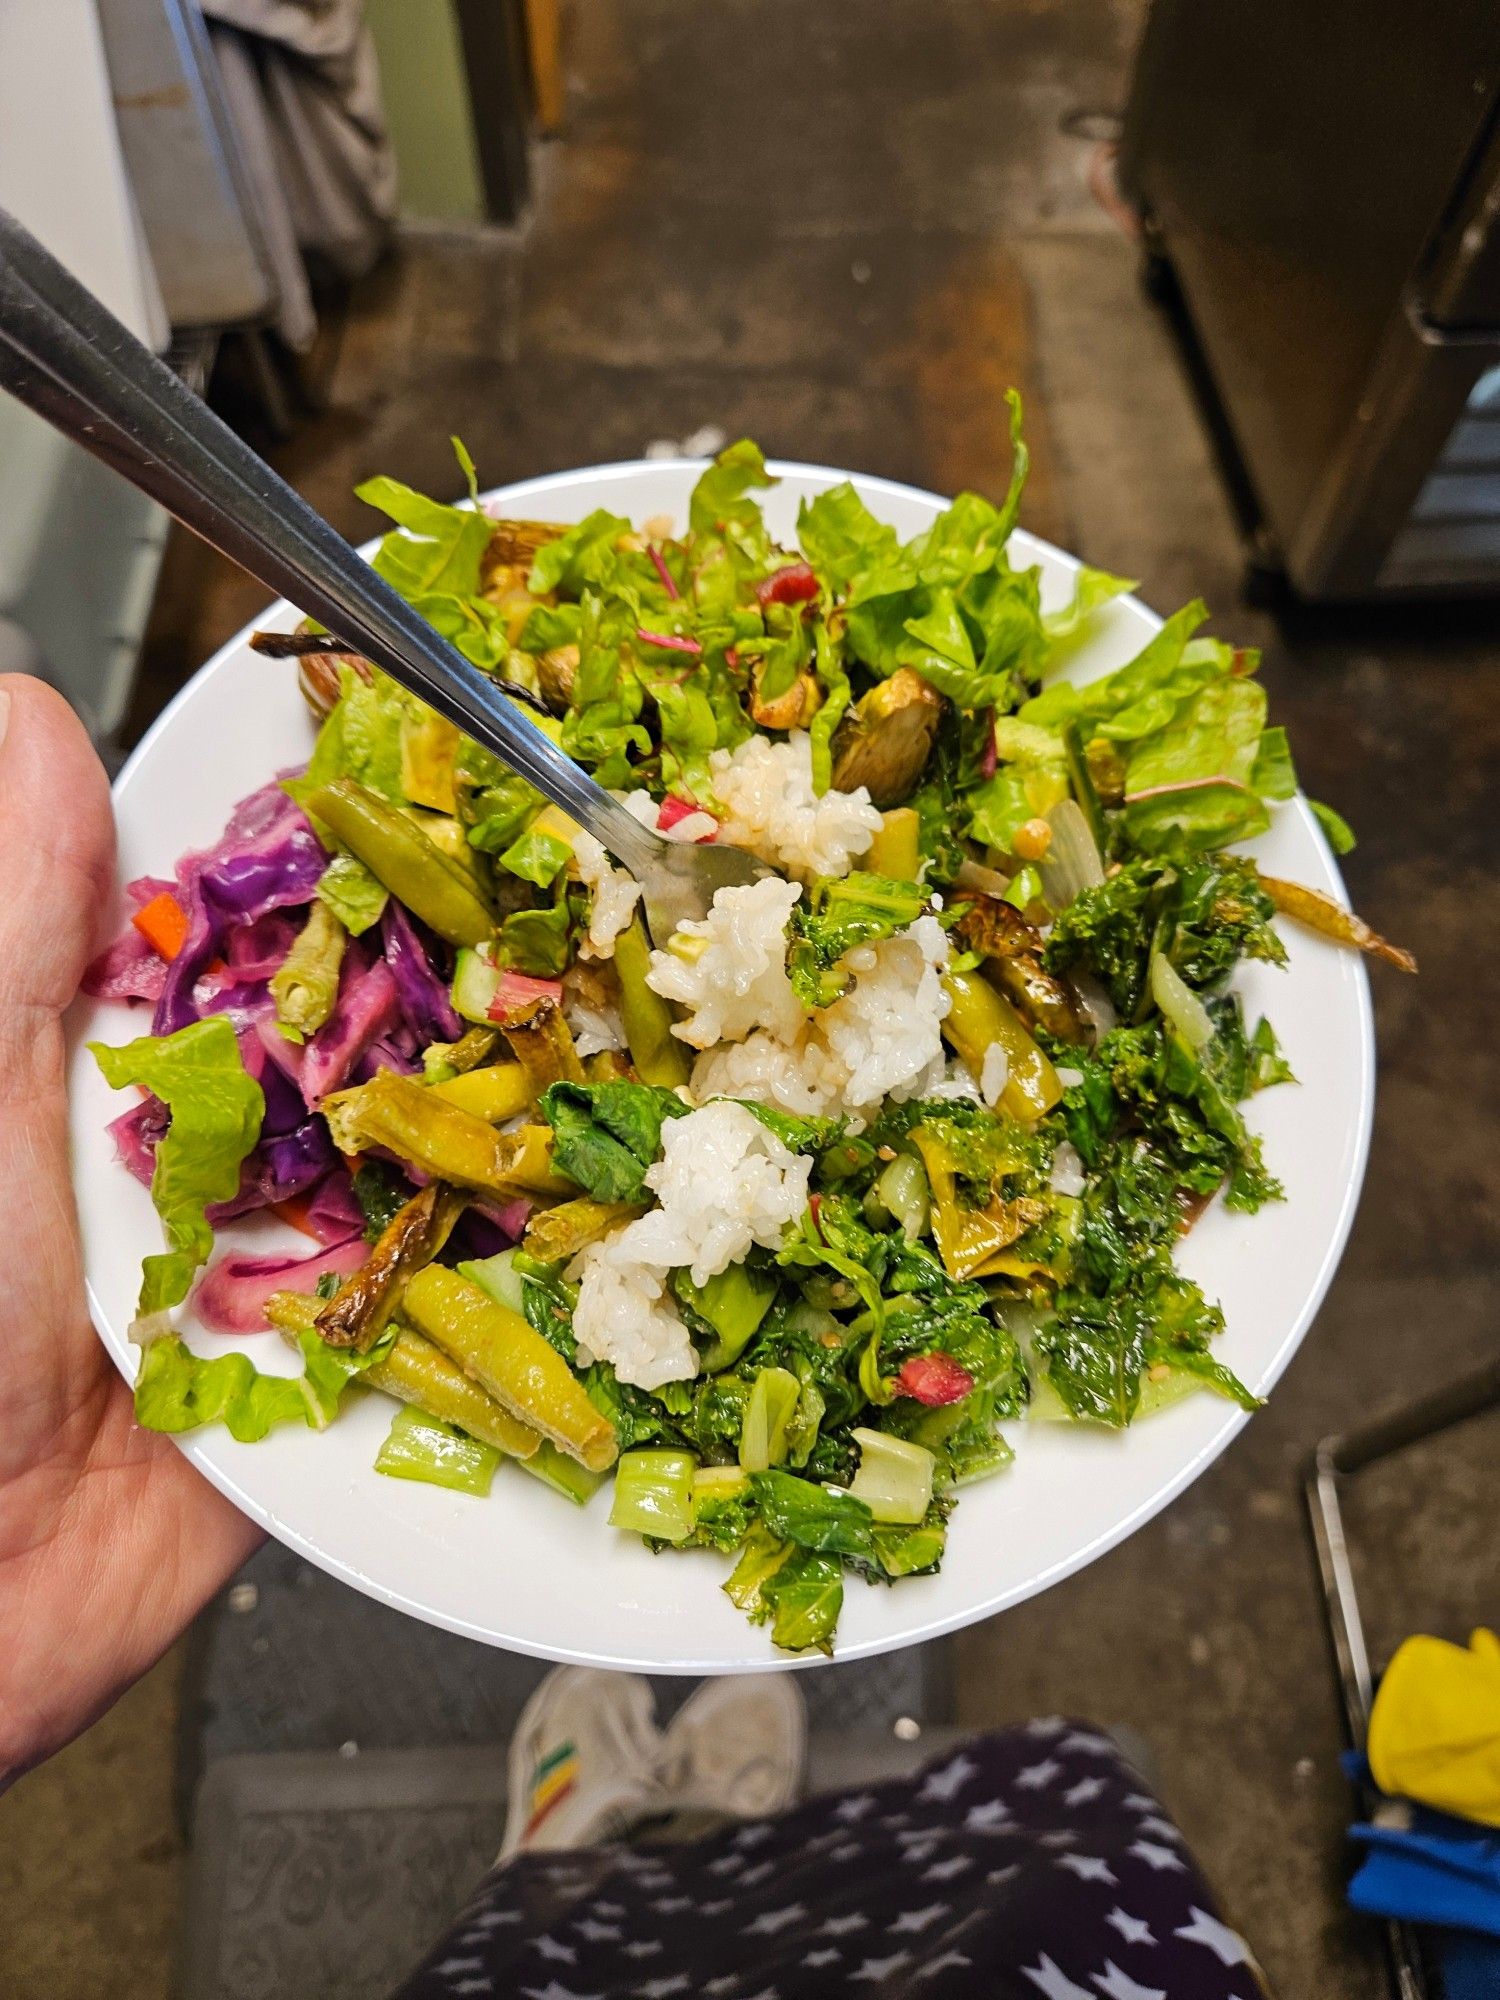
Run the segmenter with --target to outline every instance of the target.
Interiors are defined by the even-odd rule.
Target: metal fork
[[[181,522],[279,595],[285,597],[489,749],[585,828],[641,883],[648,927],[659,945],[686,919],[704,917],[718,889],[755,881],[773,872],[751,855],[729,846],[670,843],[645,827],[549,740],[488,678],[447,643],[289,486],[55,260],[15,219],[0,209],[0,385],[173,513]]]

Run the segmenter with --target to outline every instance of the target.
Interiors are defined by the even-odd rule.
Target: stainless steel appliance
[[[1139,54],[1120,150],[1121,186],[1142,213],[1150,266],[1187,342],[1228,455],[1258,568],[1282,573],[1301,596],[1323,600],[1500,592],[1500,8],[1485,0],[1237,0],[1155,0]]]

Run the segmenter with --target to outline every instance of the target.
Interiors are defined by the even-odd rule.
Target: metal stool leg
[[[1327,1627],[1338,1673],[1345,1720],[1351,1745],[1362,1749],[1366,1736],[1373,1690],[1368,1651],[1342,1517],[1339,1480],[1485,1412],[1500,1408],[1500,1360],[1499,1356],[1442,1389],[1354,1431],[1326,1438],[1317,1447],[1306,1475],[1305,1490],[1323,1592]],[[1427,2000],[1429,1987],[1413,1927],[1393,1920],[1385,1927],[1398,2000]]]

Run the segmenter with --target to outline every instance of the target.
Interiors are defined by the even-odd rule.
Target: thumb
[[[45,683],[23,675],[0,675],[0,1009],[60,1013],[73,997],[113,900],[114,834],[106,776],[83,727],[62,697]]]

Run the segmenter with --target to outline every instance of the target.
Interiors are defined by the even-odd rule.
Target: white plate
[[[710,1551],[652,1556],[636,1538],[609,1529],[607,1493],[581,1512],[514,1469],[503,1469],[487,1502],[378,1476],[371,1467],[391,1406],[373,1395],[351,1406],[324,1435],[285,1427],[257,1445],[238,1445],[218,1428],[179,1441],[200,1472],[274,1535],[328,1571],[393,1606],[479,1640],[554,1659],[686,1674],[757,1670],[787,1665],[719,1590],[728,1563]],[[1300,1084],[1267,1092],[1249,1110],[1289,1199],[1250,1218],[1213,1206],[1181,1249],[1180,1264],[1224,1307],[1228,1325],[1217,1352],[1258,1393],[1269,1392],[1298,1345],[1330,1282],[1352,1221],[1366,1158],[1373,1102],[1373,1031],[1365,971],[1357,958],[1287,925],[1288,969],[1248,966],[1238,984],[1251,1021],[1269,1011]],[[1201,1393],[1121,1435],[1017,1422],[1015,1466],[960,1497],[941,1574],[874,1589],[851,1580],[836,1643],[848,1660],[927,1640],[1017,1604],[1097,1557],[1150,1518],[1208,1466],[1247,1419],[1225,1401]],[[253,656],[241,634],[216,654],[154,724],[115,784],[122,877],[169,873],[178,854],[215,839],[236,800],[307,755],[313,734],[292,667]],[[104,1127],[126,1101],[106,1088],[82,1042],[91,1037],[119,1043],[148,1030],[145,1010],[81,1001],[71,1019],[72,1140],[93,1320],[122,1373],[133,1379],[137,1352],[126,1340],[143,1254],[161,1241],[148,1195],[116,1162]],[[637,520],[665,512],[682,524],[698,464],[662,460],[546,476],[486,496],[498,511],[570,522],[602,504]],[[1268,870],[1343,897],[1336,866],[1304,802],[1286,804],[1255,851]],[[1084,680],[1126,662],[1161,624],[1138,602],[1121,599],[1105,611],[1071,671]],[[779,462],[766,510],[773,532],[791,542],[798,502],[847,476],[826,468]],[[854,478],[864,501],[906,538],[945,504],[933,495],[876,478]],[[1076,560],[1018,531],[1012,559],[1039,564],[1048,608],[1068,598]],[[279,1223],[226,1231],[235,1242],[293,1246]],[[263,1368],[288,1367],[273,1335],[242,1342]],[[229,1344],[187,1324],[193,1346],[220,1352]],[[296,614],[280,604],[261,623],[289,627]]]

